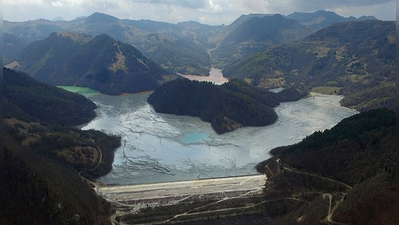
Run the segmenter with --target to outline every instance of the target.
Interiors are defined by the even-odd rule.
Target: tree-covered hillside
[[[60,164],[60,163],[21,145],[19,141],[14,140],[8,132],[3,130],[3,146],[4,156],[2,164],[3,168],[5,181],[3,191],[5,204],[2,213],[2,224],[6,225],[19,224],[31,224],[35,225],[50,224],[62,224],[69,220],[68,224],[83,224],[90,225],[94,224],[105,225],[110,225],[111,204],[98,197],[91,187],[80,177],[74,169],[69,166]]]
[[[223,71],[224,75],[231,78],[238,78],[250,80],[254,85],[267,88],[282,87],[304,87],[308,90],[325,87],[334,88],[336,93],[342,94],[348,98],[341,103],[361,111],[373,108],[386,107],[392,109],[396,107],[396,99],[394,95],[396,87],[396,39],[395,22],[373,21],[363,21],[361,22],[351,22],[337,23],[327,28],[321,30],[299,41],[267,49],[253,56],[237,62],[227,67]]]
[[[152,61],[143,56],[141,52],[132,46],[115,40],[107,35],[100,35],[93,38],[87,35],[67,32],[60,33],[53,33],[47,38],[41,41],[33,42],[22,51],[17,58],[17,62],[21,65],[17,69],[25,72],[37,79],[46,83],[54,85],[71,86],[79,86],[88,87],[99,91],[103,93],[117,95],[125,92],[132,93],[150,90],[154,89],[167,79],[174,77]]]
[[[3,105],[4,109],[3,132],[3,157],[2,162],[5,184],[3,191],[5,204],[2,213],[4,225],[21,224],[97,224],[105,225],[111,224],[110,217],[112,210],[111,204],[98,196],[86,180],[82,176],[91,179],[104,175],[111,170],[115,149],[119,147],[121,142],[119,137],[92,130],[84,131],[68,126],[86,123],[95,117],[95,104],[83,96],[41,83],[22,73],[3,68]]]
[[[259,164],[256,169],[268,176],[265,191],[265,198],[271,202],[266,204],[266,211],[274,217],[271,224],[284,224],[295,223],[299,217],[302,224],[323,224],[327,223],[380,225],[395,224],[397,220],[395,215],[396,177],[396,117],[395,112],[385,109],[377,109],[361,113],[345,119],[329,130],[312,134],[299,143],[290,146],[280,147],[272,150],[273,157]]]
[[[220,86],[207,82],[190,81],[186,79],[179,79],[167,83],[155,90],[147,100],[154,108],[158,112],[179,115],[198,116],[204,121],[211,123],[213,129],[220,134],[227,132],[246,126],[264,126],[274,123],[277,119],[277,115],[272,108],[278,106],[280,101],[285,101],[296,100],[304,96],[302,92],[295,90],[287,91],[276,94],[260,89],[254,87],[242,81],[234,80]]]
[[[88,122],[96,116],[95,111],[96,105],[88,99],[81,95],[76,94],[38,82],[24,73],[17,72],[4,68],[3,69],[3,96],[4,118],[10,118],[14,117],[21,120],[26,121],[39,122],[48,124],[69,125],[78,125]]]

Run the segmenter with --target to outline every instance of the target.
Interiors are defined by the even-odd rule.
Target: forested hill
[[[95,104],[83,96],[41,83],[22,73],[3,68],[3,105],[4,109],[3,134],[4,157],[2,162],[5,183],[3,192],[6,204],[3,209],[3,224],[64,224],[67,220],[72,224],[97,224],[110,225],[111,204],[99,197],[90,186],[80,175],[91,179],[104,175],[111,170],[115,151],[120,145],[120,137],[107,135],[99,131],[90,130],[84,131],[64,125],[76,125],[88,122],[95,117]]]
[[[279,105],[279,101],[288,101],[297,100],[305,95],[302,91],[286,89],[288,90],[276,94],[252,86],[242,81],[234,80],[220,86],[207,82],[190,81],[186,79],[179,79],[167,83],[157,89],[149,96],[148,101],[154,108],[156,112],[179,115],[198,116],[204,121],[211,123],[213,129],[220,134],[227,132],[246,126],[263,126],[273,124],[277,119],[277,115],[273,108]]]
[[[130,93],[152,90],[156,88],[166,80],[175,77],[152,61],[143,56],[141,52],[132,46],[115,40],[107,35],[99,35],[93,38],[89,35],[67,32],[62,32],[58,33],[53,33],[44,40],[31,43],[19,54],[16,60],[19,64],[18,70],[24,71],[33,77],[39,80],[52,85],[79,86],[88,87],[107,94],[117,95],[125,92]]]
[[[396,87],[396,22],[391,22],[371,20],[369,21],[336,23],[309,36],[299,41],[267,49],[257,54],[226,67],[223,71],[224,76],[232,78],[238,78],[250,80],[256,86],[269,88],[285,86],[305,87],[309,90],[316,88],[323,89],[342,94],[346,97],[341,103],[345,106],[352,107],[360,111],[382,107],[394,109],[396,105],[395,91]]]
[[[395,112],[385,109],[377,109],[361,113],[345,119],[329,130],[312,134],[299,143],[294,145],[276,148],[270,152],[275,156],[261,163],[257,167],[258,171],[266,173],[269,179],[266,185],[265,198],[274,203],[266,205],[266,211],[276,218],[271,224],[291,224],[301,217],[304,224],[320,224],[313,221],[329,221],[334,223],[347,224],[381,225],[388,224],[396,224],[395,210],[396,182],[396,117]],[[336,209],[329,216],[329,207]]]
[[[40,122],[48,124],[69,125],[78,125],[88,122],[96,116],[94,110],[96,106],[93,102],[81,95],[72,93],[37,81],[23,73],[3,68],[3,97],[4,117],[9,118],[13,117],[25,121]]]

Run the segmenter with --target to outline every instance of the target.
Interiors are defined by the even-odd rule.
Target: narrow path
[[[241,198],[252,193],[255,193],[261,191],[262,188],[258,188],[260,189],[253,190],[238,196],[232,197],[226,197],[222,199],[212,203],[206,204],[207,205],[197,207],[193,209],[191,209],[183,213],[179,214],[176,215],[169,219],[162,222],[162,223],[166,223],[171,221],[172,220],[182,216],[195,214],[199,214],[197,213],[191,213],[191,212],[196,210],[214,205],[228,200]],[[210,211],[198,212],[200,213],[204,213],[215,212],[219,210],[208,210]],[[230,209],[231,211],[231,208]]]
[[[325,219],[326,222],[331,224],[346,225],[348,225],[347,224],[335,221],[332,220],[332,218],[339,205],[343,202],[347,192],[344,192],[342,198],[336,203],[334,207],[332,207],[332,200],[333,196],[329,193],[325,193],[322,195],[324,199],[329,197],[329,206],[328,213]],[[330,182],[338,184],[343,186],[349,189],[349,190],[353,188],[349,185],[340,181],[314,174],[297,170],[293,168],[285,167],[287,166],[282,166],[280,162],[280,158],[275,161],[277,162],[279,167],[283,168],[283,170],[285,170],[296,173],[303,174],[309,176],[311,176],[330,181]]]
[[[97,170],[100,165],[101,162],[103,157],[101,149],[97,143],[91,138],[90,139],[96,146],[97,152],[98,150],[99,158],[97,162],[97,165],[93,168],[81,171],[78,174],[80,177],[90,184],[94,185],[94,189],[97,194],[98,195],[102,197],[108,201],[114,203],[120,203],[115,201],[114,201],[111,199],[107,199],[103,196],[99,195],[99,185],[95,182],[93,182],[81,175],[82,173],[89,172]],[[112,215],[111,214],[110,220],[112,225],[116,225],[115,222],[116,222],[115,217],[116,219],[116,213]],[[122,223],[118,223],[116,224],[123,225]]]
[[[324,193],[323,195],[323,199],[327,198],[328,196],[329,200],[329,206],[328,213],[326,218],[331,218],[331,213],[332,215],[331,211],[332,201],[332,195],[328,193]]]
[[[329,212],[326,218],[326,222],[333,224],[344,225],[348,225],[345,223],[337,222],[332,220],[332,217],[338,207],[343,201],[345,197],[346,193],[345,192],[340,200],[340,201],[335,204],[334,208],[330,208],[332,207],[332,196],[333,195],[329,194],[328,195],[330,199],[329,204]]]
[[[211,210],[199,212],[196,212],[190,213],[190,211],[196,210],[194,209],[181,214],[176,215],[173,217],[165,221],[161,222],[162,223],[166,223],[171,221],[174,219],[184,216],[189,216],[205,214],[210,213],[221,212],[232,211],[230,210],[246,209],[253,208],[265,203],[278,201],[285,200],[290,200],[302,202],[308,204],[310,204],[310,202],[302,200],[303,199],[293,198],[288,197],[286,198],[282,198],[270,200],[265,200],[256,204],[251,205],[247,206],[238,207],[219,209]],[[217,202],[209,204],[207,206],[218,203],[229,199],[224,199]],[[195,209],[202,208],[200,207],[199,207]]]
[[[88,179],[83,176],[82,177],[82,173],[90,172],[93,171],[97,170],[100,165],[101,161],[102,163],[102,158],[103,158],[101,149],[97,143],[91,138],[89,139],[97,146],[97,150],[99,155],[99,160],[98,158],[97,165],[93,168],[89,169],[78,172],[78,175],[84,180],[90,184],[94,186],[95,193],[96,192],[99,196],[99,188],[100,188],[98,184],[97,183],[92,181]]]
[[[292,172],[306,175],[320,178],[321,179],[327,180],[334,183],[339,184],[346,187],[346,188],[351,189],[353,188],[349,185],[340,181],[339,181],[329,178],[314,174],[297,170],[293,168],[290,168],[285,166],[281,166],[280,162],[280,159],[277,159],[279,166],[280,168],[280,166],[285,170]]]
[[[267,163],[265,167],[267,169],[272,176],[274,176],[274,174],[270,168],[269,167]]]
[[[97,165],[93,168],[85,170],[79,172],[79,176],[83,177],[81,175],[81,174],[87,172],[91,172],[97,170],[100,165],[100,164],[102,161],[102,152],[99,146],[94,140],[90,138],[91,141],[96,145],[96,149],[97,149],[99,155],[99,159],[97,161]],[[87,180],[86,177],[85,179]],[[93,183],[92,181],[91,183]]]

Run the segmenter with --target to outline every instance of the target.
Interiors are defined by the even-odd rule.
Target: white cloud
[[[3,0],[3,6],[26,6],[39,5],[43,5],[46,4],[42,1],[44,0]]]
[[[51,2],[51,5],[55,7],[64,7],[64,4],[58,1],[56,2]]]
[[[209,5],[212,11],[214,12],[218,12],[222,11],[222,9],[221,5],[217,4],[216,4],[211,0],[209,0]]]

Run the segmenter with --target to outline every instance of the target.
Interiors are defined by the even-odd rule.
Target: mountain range
[[[371,17],[362,17],[358,19],[353,17],[345,18],[338,15],[333,12],[318,11],[313,13],[295,13],[285,17],[279,14],[273,15],[257,14],[243,15],[229,25],[211,26],[192,21],[182,22],[175,24],[146,20],[137,20],[121,19],[105,14],[96,12],[87,17],[80,17],[70,21],[58,20],[54,21],[39,19],[25,22],[17,22],[3,21],[4,33],[13,35],[17,38],[27,43],[44,39],[54,32],[65,31],[83,33],[93,36],[106,34],[117,40],[132,45],[141,51],[144,55],[172,73],[207,75],[212,64],[221,67],[237,59],[243,58],[272,45],[284,43],[299,39],[335,22],[344,21],[352,21],[364,19],[376,19]],[[11,62],[13,55],[6,52],[4,58]],[[307,23],[314,23],[318,26],[308,26]],[[323,22],[317,23],[312,21],[320,21],[322,17]],[[3,46],[12,42],[4,42]]]
[[[362,111],[374,108],[385,107],[392,109],[396,108],[396,99],[395,95],[396,85],[396,34],[395,22],[371,20],[367,21],[336,23],[304,38],[294,42],[266,49],[256,54],[225,67],[223,71],[224,76],[231,78],[238,78],[245,79],[256,86],[267,88],[287,87],[291,86],[302,87],[308,90],[321,91],[327,94],[341,94],[346,97],[341,103],[346,106]]]
[[[175,24],[145,20],[122,20],[106,14],[97,13],[70,21],[54,21],[41,20],[18,23],[3,21],[7,41],[4,45],[6,49],[3,59],[9,62],[14,61],[8,65],[47,83],[55,85],[70,85],[90,87],[108,94],[132,93],[155,89],[164,82],[175,78],[174,73],[207,75],[211,64],[222,68],[225,76],[231,78],[239,78],[260,87],[269,88],[295,86],[310,91],[316,91],[328,94],[341,94],[346,97],[341,104],[361,111],[381,107],[394,108],[396,101],[393,97],[396,88],[393,75],[396,71],[395,62],[396,37],[394,32],[395,22],[379,21],[372,16],[352,17],[345,18],[333,12],[320,10],[313,13],[302,13],[296,12],[287,16],[258,14],[243,15],[227,26],[210,26],[191,21]],[[142,55],[137,49],[143,50]]]
[[[130,44],[137,48],[147,57],[153,60],[171,73],[181,72],[179,73],[207,74],[211,66],[208,54],[203,46],[207,46],[207,38],[217,32],[220,27],[205,25],[194,22],[185,22],[178,24],[172,24],[147,20],[131,20],[121,19],[102,13],[94,13],[88,17],[80,18],[70,21],[61,21],[37,20],[25,22],[15,22],[3,21],[5,33],[12,34],[28,43],[35,41],[42,40],[54,32],[59,32],[63,31],[81,33],[85,33],[92,36],[96,36],[102,34],[106,34],[119,41]]]
[[[319,10],[313,13],[295,12],[286,16],[286,18],[290,19],[295,20],[300,24],[310,28],[311,29],[319,30],[320,29],[325,28],[333,24],[334,23],[341,22],[358,21],[371,20],[375,20],[377,19],[373,16],[362,16],[358,18],[352,17],[354,16],[348,17],[344,17],[339,15],[334,12],[322,10]]]

